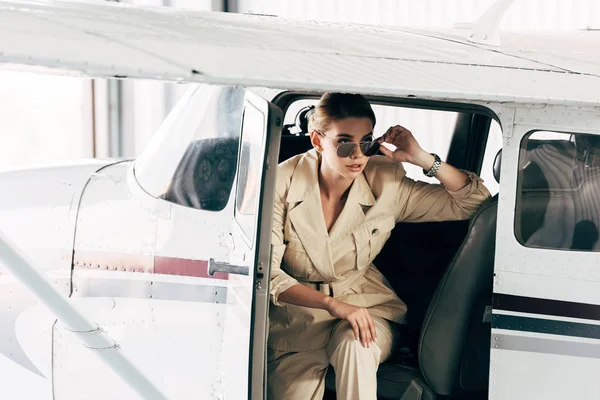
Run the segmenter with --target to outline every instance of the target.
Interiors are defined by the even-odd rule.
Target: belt
[[[300,283],[304,285],[312,288],[326,295],[327,296],[334,297],[343,293],[358,281],[364,274],[365,272],[357,274],[350,279],[346,279],[338,281],[331,282],[323,281],[303,281],[296,278]]]

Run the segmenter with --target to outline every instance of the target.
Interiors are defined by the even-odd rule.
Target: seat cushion
[[[377,391],[377,397],[381,400],[399,400],[410,385],[412,380],[416,380],[423,388],[423,399],[432,400],[436,398],[435,394],[424,384],[423,379],[418,369],[405,366],[389,362],[385,362],[379,366],[377,377],[378,386]],[[328,391],[335,392],[335,373],[332,367],[330,367],[327,374],[326,381],[326,387]]]

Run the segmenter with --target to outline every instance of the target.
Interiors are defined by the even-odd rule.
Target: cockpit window
[[[261,176],[263,169],[262,163],[264,150],[263,145],[263,141],[266,122],[264,114],[251,103],[247,103],[244,115],[242,133],[242,141],[239,172],[237,185],[236,212],[236,218],[242,229],[252,242],[254,239],[254,229],[256,217]]]
[[[154,196],[179,205],[210,211],[219,211],[225,208],[231,196],[237,164],[244,100],[244,90],[239,88],[206,85],[191,89],[181,100],[162,125],[144,153],[137,159],[134,169],[136,178],[145,191]]]
[[[515,228],[516,237],[524,246],[568,250],[591,251],[600,251],[599,231],[600,221],[600,135],[595,135],[540,131],[536,131],[526,135],[522,141],[519,165],[518,189]]]

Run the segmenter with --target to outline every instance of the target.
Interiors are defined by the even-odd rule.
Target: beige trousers
[[[291,352],[269,349],[268,362],[268,400],[322,400],[325,389],[325,378],[329,365],[333,365],[336,375],[336,391],[337,399],[366,400],[376,400],[377,383],[376,374],[379,364],[386,360],[391,354],[394,340],[394,330],[390,323],[381,317],[371,317],[376,327],[377,342],[371,343],[368,348],[362,346],[361,342],[355,339],[353,331],[348,321],[341,321],[333,329],[329,342],[325,348],[301,352]]]

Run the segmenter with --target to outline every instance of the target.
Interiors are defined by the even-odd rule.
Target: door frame
[[[258,202],[257,234],[255,238],[256,258],[254,262],[252,308],[250,338],[250,366],[248,387],[249,399],[258,400],[266,399],[266,366],[267,342],[269,326],[268,314],[270,298],[269,290],[270,278],[272,221],[272,212],[274,201],[277,169],[281,134],[283,123],[283,113],[281,109],[270,102],[254,93],[247,91],[246,101],[250,102],[266,114],[265,151],[263,158],[262,176]]]

